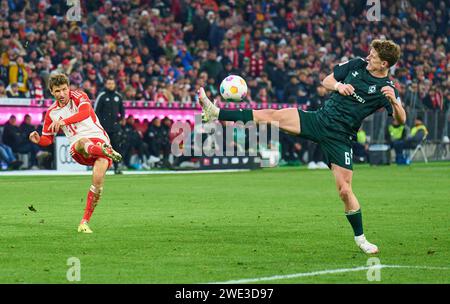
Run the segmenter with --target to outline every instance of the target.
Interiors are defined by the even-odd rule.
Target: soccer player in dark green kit
[[[301,111],[296,108],[289,108],[278,110],[224,110],[217,107],[207,98],[203,87],[198,92],[199,99],[202,107],[204,119],[208,121],[217,119],[223,121],[241,121],[245,123],[252,120],[258,123],[272,123],[276,122],[281,130],[315,141],[320,145],[324,153],[328,165],[333,173],[339,195],[345,206],[345,214],[353,229],[355,242],[362,251],[368,254],[374,254],[379,251],[377,246],[367,241],[363,233],[362,215],[360,205],[352,190],[352,141],[356,138],[356,134],[364,118],[370,115],[379,109],[384,108],[401,123],[405,123],[406,115],[393,83],[389,78],[389,68],[396,64],[400,56],[400,47],[391,40],[374,40],[371,44],[370,52],[366,59],[358,58],[334,66],[333,72],[322,80],[323,86],[329,90],[334,91],[326,102],[324,107],[314,112]]]

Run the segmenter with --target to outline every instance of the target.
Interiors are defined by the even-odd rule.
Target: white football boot
[[[199,97],[199,102],[202,108],[202,119],[204,122],[208,122],[213,121],[218,119],[220,109],[213,103],[209,100],[203,88],[201,88],[197,91],[198,99]]]
[[[362,235],[354,237],[357,245],[364,253],[369,254],[375,254],[379,252],[378,247],[375,245],[367,241],[363,233]]]

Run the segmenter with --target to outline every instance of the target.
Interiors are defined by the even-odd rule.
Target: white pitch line
[[[140,171],[123,171],[123,175],[154,175],[177,174],[198,174],[219,173],[246,172],[251,170],[249,169],[220,169],[216,170],[185,170],[171,171],[160,170],[146,171],[148,170]],[[86,175],[92,175],[92,171],[68,171],[46,170],[17,170],[15,171],[8,171],[0,172],[0,177],[5,176],[48,176],[71,175],[77,176]],[[109,175],[114,175],[114,171],[107,171],[106,174]]]
[[[354,272],[372,269],[391,268],[409,268],[435,270],[450,270],[450,267],[444,267],[422,266],[394,265],[375,265],[373,266],[363,266],[352,268],[347,268],[328,270],[317,271],[311,272],[290,274],[286,275],[276,275],[268,277],[253,278],[247,279],[242,279],[234,280],[219,282],[212,282],[207,284],[232,284],[253,283],[266,281],[281,280],[294,278],[315,276],[329,274],[343,273],[350,272]]]

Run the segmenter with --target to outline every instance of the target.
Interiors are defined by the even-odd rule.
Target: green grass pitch
[[[255,278],[366,266],[368,257],[355,246],[351,229],[343,213],[343,206],[338,197],[332,175],[328,170],[313,171],[291,167],[232,173],[107,176],[102,199],[91,220],[91,227],[95,232],[90,235],[77,233],[77,227],[85,206],[85,196],[90,184],[90,176],[56,176],[0,177],[0,220],[1,226],[0,249],[0,283],[72,283],[67,280],[68,258],[77,257],[81,264],[81,283],[203,283]],[[450,163],[431,163],[401,167],[393,166],[380,167],[356,166],[354,175],[353,188],[362,205],[365,233],[369,240],[378,245],[381,251],[377,256],[382,264],[433,267],[450,267]],[[333,273],[269,281],[264,283],[450,283],[450,270],[426,268],[386,268],[381,270],[380,282],[367,281],[367,271]],[[28,210],[31,204],[36,211]]]

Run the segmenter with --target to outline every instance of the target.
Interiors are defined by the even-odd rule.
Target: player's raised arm
[[[64,124],[64,125],[68,125],[76,123],[86,119],[90,116],[90,114],[92,107],[90,104],[91,103],[84,103],[79,105],[79,112],[63,120]]]
[[[88,96],[83,92],[77,92],[76,94],[80,96],[76,100],[76,104],[78,107],[78,113],[75,114],[65,119],[52,122],[50,126],[50,131],[57,133],[61,126],[70,125],[84,120],[91,116],[89,115],[93,109],[90,103]]]
[[[388,86],[384,86],[381,90],[381,91],[385,97],[389,100],[390,104],[392,107],[393,112],[392,114],[400,124],[404,124],[406,121],[406,113],[402,105],[400,100],[396,96],[395,91],[392,87]]]
[[[346,96],[350,95],[354,92],[354,88],[351,84],[347,84],[341,83],[342,82],[336,80],[334,76],[334,73],[331,73],[323,79],[322,84],[323,86],[329,90],[333,91],[337,91],[342,95]]]
[[[355,58],[338,64],[333,67],[333,72],[322,80],[322,85],[329,90],[334,91],[338,91],[340,95],[347,96],[353,94],[355,88],[350,84],[342,83],[345,79],[350,71],[353,69],[363,67],[368,63],[364,59],[360,57]]]

